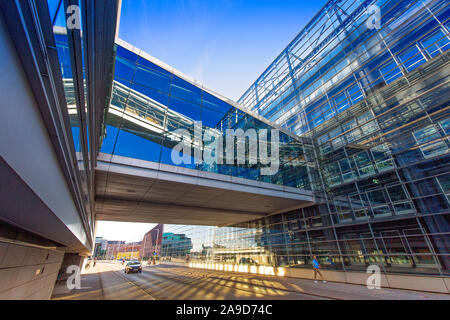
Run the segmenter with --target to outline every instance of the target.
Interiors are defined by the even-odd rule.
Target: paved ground
[[[450,295],[391,289],[370,290],[363,286],[338,283],[315,283],[311,280],[244,274],[161,265],[144,267],[142,274],[125,274],[121,263],[109,262],[99,262],[96,267],[83,271],[81,282],[82,289],[69,291],[64,283],[55,287],[52,298],[58,300],[72,299],[77,300],[127,300],[131,299],[148,300],[166,300],[170,299],[179,300],[198,300],[211,299],[215,300],[258,299],[282,299],[295,300],[340,299],[445,299],[450,300]]]

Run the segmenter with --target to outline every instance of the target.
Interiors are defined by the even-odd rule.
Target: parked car
[[[140,261],[131,261],[127,263],[124,270],[125,273],[136,272],[141,273],[142,271],[142,265]]]

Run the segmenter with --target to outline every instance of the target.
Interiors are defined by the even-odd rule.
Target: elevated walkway
[[[313,205],[315,200],[311,191],[203,171],[185,168],[148,161],[100,153],[96,170],[96,211],[98,220],[157,223],[224,226],[256,219],[268,215]]]

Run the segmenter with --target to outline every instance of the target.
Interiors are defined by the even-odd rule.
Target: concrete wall
[[[53,250],[43,249],[30,246],[4,242],[0,242],[0,300],[33,300],[50,299],[61,264],[64,256],[64,252]]]
[[[73,265],[77,265],[81,271],[84,265],[85,257],[83,256],[77,255],[79,254],[65,253],[63,261],[60,267],[60,271],[61,275],[58,280],[59,281],[66,281],[71,275],[66,272],[68,267]]]

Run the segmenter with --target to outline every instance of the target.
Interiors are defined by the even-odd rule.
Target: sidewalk
[[[60,283],[55,286],[52,296],[52,300],[147,300],[151,298],[146,293],[124,278],[121,274],[123,271],[123,266],[119,264],[109,263],[97,263],[97,265],[88,269],[84,269],[81,274],[81,289],[75,290],[69,290],[67,287],[66,282]]]
[[[157,267],[174,273],[181,272],[196,277],[203,277],[206,279],[218,279],[226,281],[232,281],[249,285],[270,287],[274,289],[282,289],[337,299],[352,300],[450,300],[450,295],[445,294],[386,288],[376,289],[369,290],[366,286],[361,285],[333,282],[325,282],[319,281],[315,284],[314,280],[287,277],[271,276],[265,276],[261,275],[219,271],[179,266],[173,264],[171,265],[161,265]]]

